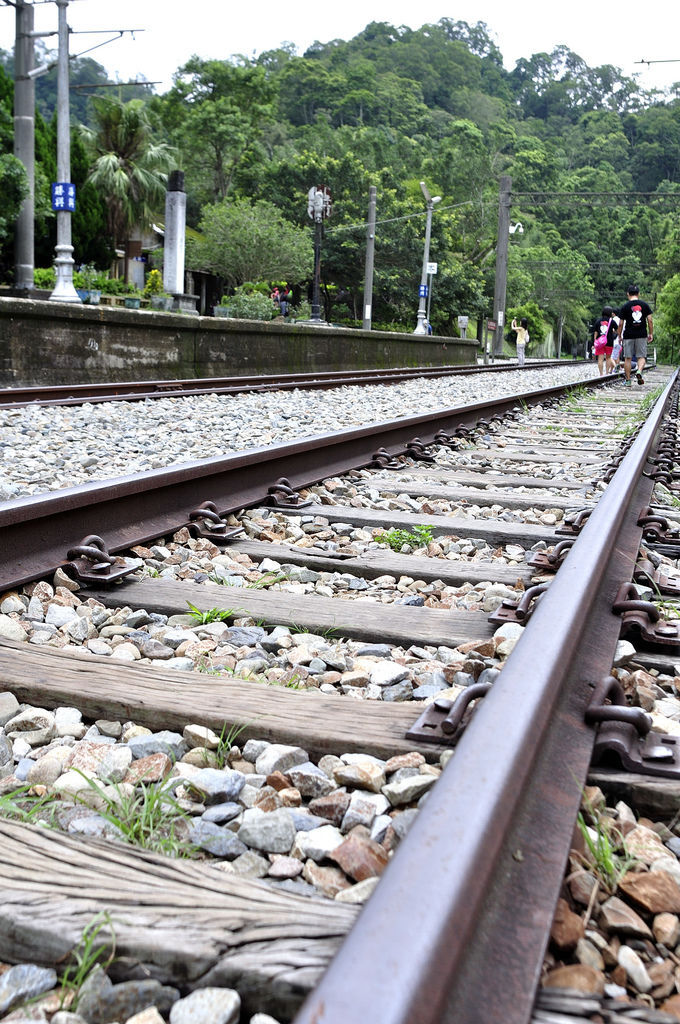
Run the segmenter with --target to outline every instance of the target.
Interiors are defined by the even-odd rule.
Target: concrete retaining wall
[[[10,386],[205,377],[408,366],[428,366],[476,362],[477,341],[340,329],[271,322],[244,321],[99,306],[74,305],[38,300],[0,298],[0,386]]]

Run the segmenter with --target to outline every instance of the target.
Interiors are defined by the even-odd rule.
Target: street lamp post
[[[441,196],[431,196],[424,182],[420,181],[420,186],[426,201],[427,212],[424,251],[420,286],[419,291],[419,306],[417,314],[417,323],[413,334],[424,335],[428,334],[426,323],[426,309],[428,289],[427,284],[432,215],[434,205],[441,201]]]
[[[69,101],[69,30],[67,22],[67,9],[69,0],[56,0],[58,11],[57,115],[57,184],[53,194],[53,206],[56,210],[57,228],[57,238],[55,263],[56,281],[50,300],[65,302],[81,302],[73,284],[73,252],[71,226],[71,214],[75,206],[75,188],[70,183],[70,124]]]
[[[313,186],[308,193],[308,214],[314,222],[314,269],[311,317],[311,324],[321,324],[320,307],[320,270],[322,227],[324,219],[330,216],[332,207],[330,189],[326,186]]]

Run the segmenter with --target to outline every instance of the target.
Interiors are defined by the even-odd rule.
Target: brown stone
[[[666,871],[634,872],[630,871],[619,882],[619,889],[635,903],[643,909],[653,914],[670,913],[680,913],[680,887]]]
[[[606,932],[629,936],[633,936],[646,939],[652,937],[651,931],[639,915],[622,900],[617,897],[611,897],[601,907],[599,918],[599,924]]]
[[[493,657],[495,653],[496,647],[494,639],[482,640],[470,641],[455,648],[455,650],[462,654],[467,654],[473,650],[486,657]]]
[[[569,892],[573,900],[577,903],[586,907],[589,905],[594,887],[599,884],[594,875],[585,870],[580,870],[575,872],[569,877],[568,884]]]
[[[670,949],[674,949],[680,939],[680,921],[676,915],[671,913],[661,912],[654,919],[652,927],[653,932],[656,942],[661,944]]]
[[[628,983],[628,976],[626,970],[621,964],[617,964],[610,972],[611,980],[612,982],[622,988],[626,988]]]
[[[675,990],[675,979],[674,966],[672,962],[667,959],[659,963],[654,963],[645,964],[646,969],[653,986],[652,993],[655,1000],[669,997]]]
[[[340,786],[348,786],[354,788],[364,789],[378,794],[385,783],[385,777],[383,769],[376,763],[369,761],[363,761],[347,765],[342,764],[334,769],[333,776],[336,783]]]
[[[289,788],[291,784],[290,778],[289,778],[281,772],[277,770],[266,777],[266,785],[271,787],[276,790],[279,791]]]
[[[264,812],[271,812],[281,807],[282,805],[279,795],[273,788],[266,786],[259,790],[257,795],[254,801],[253,806]]]
[[[629,675],[629,681],[633,686],[638,687],[643,686],[654,690],[658,692],[658,684],[656,678],[644,669],[638,669]]]
[[[333,898],[342,890],[349,888],[351,884],[339,868],[330,866],[320,866],[310,859],[305,862],[303,873],[303,878],[326,895]]]
[[[292,786],[278,792],[278,795],[282,807],[297,807],[301,806],[302,798],[300,791]]]
[[[606,807],[606,799],[600,787],[596,786],[586,786],[583,791],[582,802],[582,806],[589,812],[593,811],[600,813],[604,811]]]
[[[629,856],[649,866],[660,857],[666,857],[670,856],[669,852],[658,835],[653,830],[638,823],[637,827],[628,832],[626,838],[626,849]]]
[[[559,899],[557,905],[550,935],[552,941],[560,952],[572,951],[583,936],[585,931],[582,919],[570,909],[565,899]]]
[[[386,774],[390,774],[404,767],[419,767],[425,763],[425,757],[419,752],[413,751],[406,754],[396,755],[387,760],[384,769]]]
[[[680,1020],[680,994],[675,994],[663,1002],[659,1008],[663,1012],[675,1017],[676,1019]]]
[[[309,811],[314,814],[326,819],[335,825],[339,827],[341,824],[350,802],[350,796],[347,791],[339,789],[328,794],[311,800],[309,804]]]
[[[64,770],[71,769],[76,769],[85,773],[95,773],[101,763],[110,753],[109,744],[95,743],[88,741],[81,741],[76,746],[71,757],[64,766]]]
[[[335,861],[347,875],[357,881],[362,881],[367,878],[381,875],[388,862],[388,855],[385,849],[372,839],[360,836],[353,831],[342,844],[329,855],[331,860]]]
[[[124,778],[124,782],[134,785],[140,782],[147,783],[154,783],[164,780],[172,769],[172,760],[164,753],[160,751],[136,760],[131,763]]]
[[[571,989],[587,994],[602,996],[604,992],[605,979],[603,974],[594,968],[583,964],[560,966],[548,974],[544,982],[544,987]]]

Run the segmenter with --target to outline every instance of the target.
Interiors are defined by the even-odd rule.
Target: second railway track
[[[621,623],[610,609],[621,582],[632,578],[642,529],[638,504],[653,506],[646,530],[658,533],[643,585],[680,576],[673,558],[673,525],[659,526],[658,505],[674,501],[669,489],[653,495],[649,471],[663,424],[677,425],[670,388],[647,425],[643,391],[612,384],[537,410],[505,399],[497,413],[468,407],[436,425],[410,421],[377,432],[372,453],[358,430],[337,451],[319,440],[287,446],[280,464],[260,452],[216,466],[155,473],[151,493],[133,479],[0,506],[0,536],[4,544],[0,630],[0,689],[5,689],[4,742],[9,745],[0,789],[24,814],[37,794],[65,832],[94,832],[96,843],[22,823],[0,822],[7,869],[0,883],[4,902],[0,960],[55,966],[94,919],[124,959],[109,971],[117,983],[151,977],[186,999],[200,988],[233,988],[247,1015],[264,1010],[283,1022],[528,1021],[539,980],[575,960],[566,948],[544,960],[595,730],[582,714],[616,658]],[[174,793],[178,845],[194,847],[194,859],[171,860],[102,839],[116,832],[99,813],[127,787],[149,788],[153,781]],[[627,658],[672,689],[673,647],[634,653]],[[465,692],[480,702],[461,740],[449,703]],[[673,486],[674,456],[666,453],[657,464],[658,487]],[[624,969],[622,990],[639,995],[645,987]],[[548,558],[563,538],[574,543],[562,562]],[[650,372],[645,392],[666,386],[667,374]],[[105,586],[109,568],[136,571]],[[42,915],[52,922],[47,934],[35,928]],[[591,995],[604,1014],[604,989]],[[116,778],[118,789],[91,795]],[[78,571],[88,587],[72,591]],[[534,605],[520,603],[535,584]],[[357,924],[355,906],[369,900]]]

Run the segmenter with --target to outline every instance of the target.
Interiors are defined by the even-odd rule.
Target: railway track
[[[116,986],[145,980],[176,990],[141,994],[165,1012],[167,1001],[208,988],[234,989],[246,1019],[265,1010],[282,1022],[420,1022],[610,1019],[612,991],[558,972],[586,967],[551,921],[568,913],[594,922],[579,938],[595,944],[595,919],[607,914],[591,886],[584,909],[563,879],[596,736],[594,697],[614,665],[629,694],[655,711],[655,730],[672,701],[676,629],[671,615],[655,653],[642,640],[629,593],[619,591],[635,574],[668,616],[678,576],[673,523],[660,522],[659,508],[672,508],[677,395],[661,370],[648,375],[648,391],[665,389],[647,418],[641,389],[571,388],[571,397],[558,402],[558,389],[0,505],[0,689],[6,734],[17,748],[6,759],[0,791],[28,815],[32,799],[18,787],[29,784],[61,821],[62,832],[20,821],[0,821],[6,871],[1,880],[0,959],[54,966],[76,946],[92,920],[116,947],[120,964],[108,966]],[[193,844],[198,858],[172,859],[103,840],[116,832],[90,805],[106,809],[99,792],[110,777],[120,788],[107,794],[115,804],[121,785],[173,785],[178,845]],[[644,985],[645,962],[633,947],[644,935],[610,927],[599,953],[612,985],[661,1006],[657,984]],[[591,768],[591,781],[640,807],[671,802],[674,782]],[[607,961],[624,946],[642,961],[642,972]],[[667,770],[669,744],[646,761]],[[644,531],[648,561],[638,566],[638,548]],[[616,646],[626,629],[636,648]]]
[[[165,397],[186,397],[210,393],[227,395],[232,394],[282,391],[298,389],[326,389],[349,385],[389,384],[413,379],[464,376],[474,373],[494,374],[507,371],[508,363],[483,366],[456,365],[432,367],[413,367],[344,371],[332,371],[252,376],[248,375],[223,378],[200,378],[184,380],[160,380],[66,385],[0,388],[0,407],[23,407],[29,405],[76,405],[114,401],[142,401]],[[564,366],[561,360],[539,360],[526,365],[526,369],[546,368]],[[511,369],[524,369],[513,364]]]

